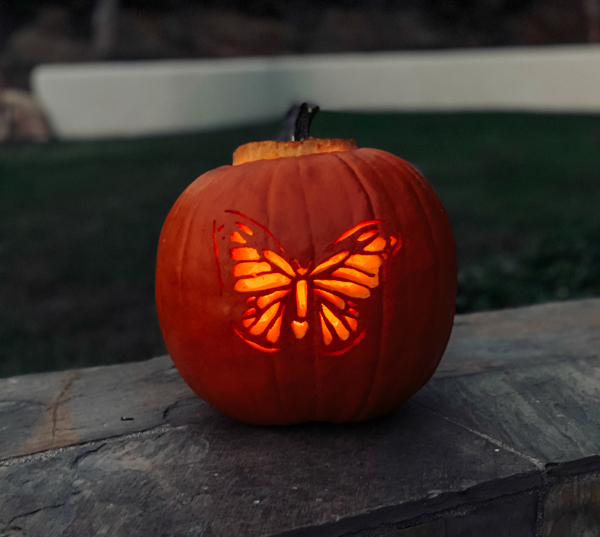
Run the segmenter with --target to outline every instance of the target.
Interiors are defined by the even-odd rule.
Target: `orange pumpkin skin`
[[[455,308],[457,271],[454,237],[446,214],[432,188],[412,165],[390,153],[374,149],[350,149],[293,156],[256,160],[233,166],[224,166],[202,175],[184,191],[169,213],[160,235],[156,277],[156,300],[161,329],[171,357],[186,383],[211,406],[234,418],[254,424],[293,424],[311,421],[356,422],[383,415],[407,400],[428,381],[441,359],[451,331]],[[269,308],[256,305],[261,296],[282,289],[288,293],[277,304],[277,317],[259,334],[252,324]],[[329,289],[342,272],[356,274],[346,265],[366,259],[365,285],[344,284],[343,292]],[[257,274],[240,277],[245,267],[257,271],[261,266],[283,282],[282,286],[256,292],[243,287],[255,285]],[[311,275],[323,263],[344,257],[344,261]],[[337,316],[341,337],[327,316],[333,311]],[[295,331],[302,321],[308,327],[300,337]]]

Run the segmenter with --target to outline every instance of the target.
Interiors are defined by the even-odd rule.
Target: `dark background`
[[[32,143],[8,138],[0,147],[0,376],[146,359],[166,352],[157,322],[153,286],[158,235],[168,211],[184,188],[203,172],[231,162],[231,153],[242,143],[275,137],[281,125],[271,123],[214,132],[122,140]],[[335,113],[323,111],[313,121],[313,136],[356,139],[359,146],[385,149],[414,163],[431,182],[449,214],[457,242],[459,268],[457,312],[468,312],[600,295],[600,116],[596,114],[470,113]],[[29,71],[39,63],[111,60],[138,60],[415,49],[578,43],[596,42],[598,18],[593,14],[597,1],[494,1],[218,2],[121,2],[111,17],[97,14],[110,3],[86,1],[49,3],[0,1],[0,68],[5,88],[29,89]]]
[[[187,0],[59,0],[44,2],[29,0],[2,0],[0,4],[0,68],[9,86],[28,87],[28,73],[38,63],[79,61],[223,57],[367,51],[534,45],[597,42],[600,38],[598,0],[311,0],[290,1],[270,0],[235,0],[194,2]]]

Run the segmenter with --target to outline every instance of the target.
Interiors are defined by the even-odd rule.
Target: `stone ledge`
[[[600,412],[600,298],[500,311],[457,316],[451,342],[436,375],[412,400],[385,418],[357,425],[306,424],[301,426],[260,428],[241,424],[219,414],[189,391],[166,356],[139,363],[0,379],[0,536],[140,535],[221,536],[332,536],[443,537],[470,535],[502,536],[577,535],[600,524]]]

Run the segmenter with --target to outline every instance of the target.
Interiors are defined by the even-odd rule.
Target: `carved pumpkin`
[[[237,148],[232,166],[224,166],[202,175],[184,191],[169,213],[160,236],[156,278],[156,298],[161,329],[173,361],[187,383],[204,400],[227,415],[253,424],[290,424],[310,421],[357,422],[387,413],[417,392],[433,374],[445,349],[452,326],[456,293],[456,262],[454,241],[449,221],[433,189],[413,166],[392,154],[375,149],[357,149],[351,140],[308,139],[289,142],[256,142]]]

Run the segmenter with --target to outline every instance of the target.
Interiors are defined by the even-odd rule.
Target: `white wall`
[[[144,135],[209,129],[247,124],[281,118],[291,103],[305,101],[317,103],[325,110],[413,110],[436,111],[471,110],[518,110],[564,112],[600,112],[600,45],[512,48],[305,56],[240,59],[46,65],[35,68],[32,77],[33,92],[46,108],[58,137],[69,139]]]

